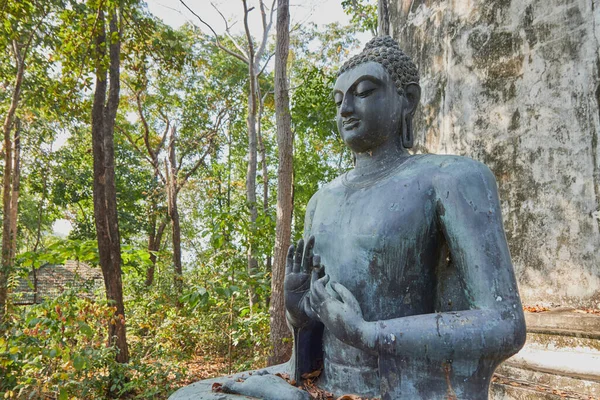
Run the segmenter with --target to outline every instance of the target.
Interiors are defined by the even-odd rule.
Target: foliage
[[[113,312],[107,305],[97,304],[73,291],[69,290],[56,299],[23,309],[11,315],[6,336],[0,338],[0,363],[3,375],[0,386],[0,392],[5,390],[5,397],[38,398],[48,395],[62,399],[75,395],[79,397],[101,397],[109,381],[106,370],[106,365],[114,362],[114,350],[105,346],[103,334]]]
[[[55,299],[21,309],[11,315],[6,335],[0,338],[0,393],[6,398],[40,398],[47,397],[60,399],[81,398],[105,398],[109,390],[129,397],[143,399],[162,394],[163,396],[171,391],[175,382],[182,377],[185,371],[177,362],[167,362],[150,358],[139,350],[135,352],[135,356],[128,365],[118,365],[115,360],[115,348],[106,347],[105,324],[114,323],[114,308],[101,301],[93,300],[93,293],[82,293],[69,289]],[[118,371],[111,376],[108,371]]]
[[[52,202],[57,206],[67,210],[70,214],[74,229],[71,233],[71,237],[75,239],[90,239],[95,238],[95,230],[93,218],[92,173],[91,136],[84,126],[75,126],[71,131],[71,135],[68,139],[66,145],[54,153],[52,166],[53,178],[50,189]],[[145,215],[143,210],[140,206],[150,189],[152,183],[150,170],[143,160],[138,156],[124,137],[117,130],[115,147],[118,212],[121,236],[126,241],[131,240],[143,227],[145,223]]]
[[[342,0],[342,6],[346,14],[351,15],[351,22],[361,30],[369,32],[374,36],[376,36],[378,27],[377,8],[377,0]]]

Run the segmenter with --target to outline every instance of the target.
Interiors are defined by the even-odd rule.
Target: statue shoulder
[[[489,168],[481,162],[467,157],[452,155],[444,155],[428,154],[421,157],[420,163],[428,164],[426,169],[432,178],[434,186],[438,183],[443,182],[445,187],[448,184],[455,184],[461,182],[465,182],[482,181],[486,183],[496,183],[495,177]]]
[[[307,237],[311,231],[315,212],[321,199],[322,199],[328,195],[326,194],[337,189],[334,189],[341,183],[340,176],[332,181],[326,184],[315,192],[307,204],[305,211],[305,216],[304,229],[305,237]]]
[[[342,174],[331,181],[325,184],[315,192],[309,201],[307,205],[307,210],[311,208],[315,208],[318,203],[320,198],[327,197],[327,194],[340,190],[343,186],[342,180],[343,174]]]

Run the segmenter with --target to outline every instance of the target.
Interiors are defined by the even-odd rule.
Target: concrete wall
[[[379,0],[386,3],[391,33],[417,64],[421,72],[422,106],[415,118],[418,151],[466,155],[486,163],[496,175],[500,190],[506,231],[524,304],[541,304],[600,308],[600,178],[599,174],[600,30],[600,0]]]

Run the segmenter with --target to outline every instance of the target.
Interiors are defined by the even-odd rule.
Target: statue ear
[[[408,114],[413,115],[420,101],[421,94],[421,90],[420,86],[416,83],[410,83],[404,86],[404,91],[405,97],[407,101],[406,108]]]
[[[413,115],[409,114],[407,107],[402,112],[401,132],[402,144],[404,148],[412,148],[414,144],[414,139],[412,129],[412,116]]]
[[[405,106],[402,111],[401,131],[402,139],[402,145],[406,148],[412,148],[414,144],[414,137],[412,127],[412,118],[417,106],[419,104],[421,92],[420,86],[416,83],[409,83],[404,88]]]

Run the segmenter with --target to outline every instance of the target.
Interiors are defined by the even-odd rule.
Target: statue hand
[[[327,275],[319,280],[316,273],[313,273],[310,295],[310,305],[317,316],[329,331],[337,338],[344,343],[360,348],[371,347],[368,345],[369,339],[366,335],[366,327],[367,323],[363,317],[360,305],[352,293],[344,286],[336,282],[329,282],[330,277]]]
[[[319,263],[319,257],[313,254],[313,250],[315,239],[312,235],[308,240],[305,247],[302,238],[298,243],[296,249],[292,244],[288,250],[284,283],[284,297],[287,317],[291,325],[298,328],[303,326],[315,317],[310,306],[309,294],[311,281],[310,270],[316,260],[317,267]]]

